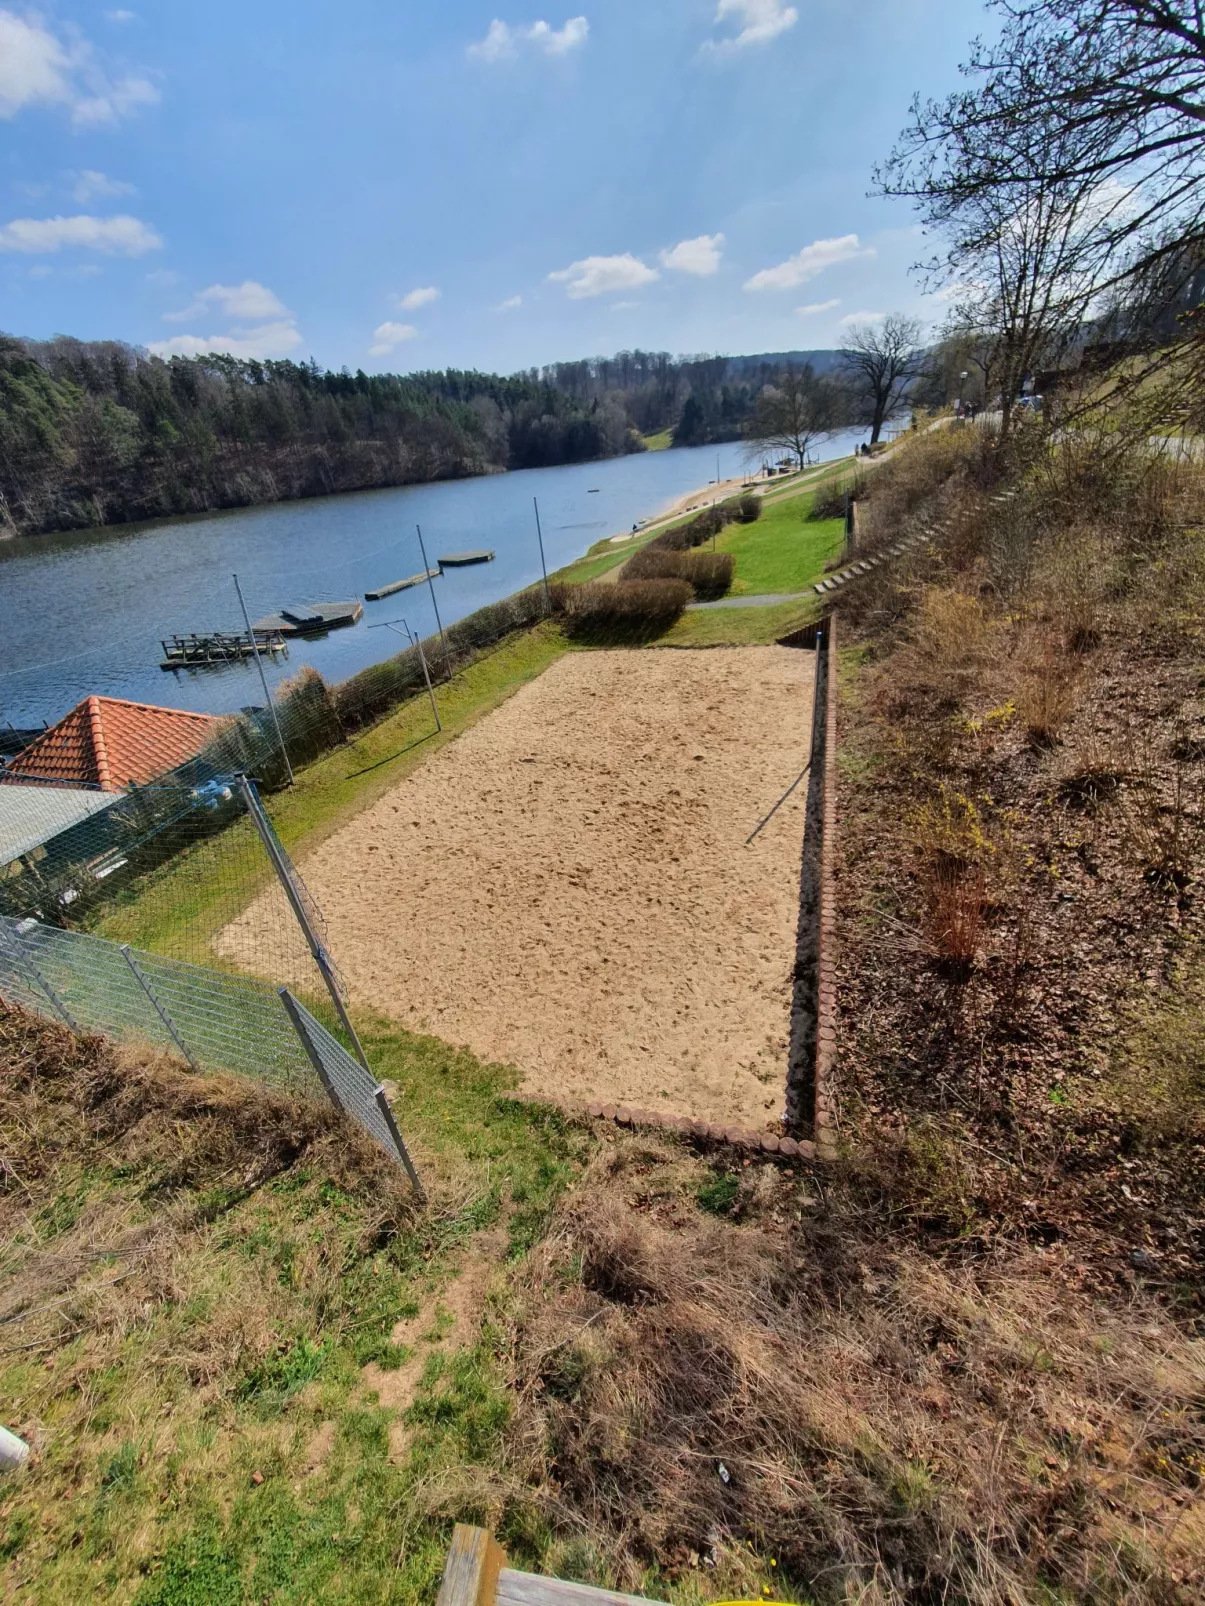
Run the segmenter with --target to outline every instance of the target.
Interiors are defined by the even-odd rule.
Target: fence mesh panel
[[[120,946],[98,937],[0,916],[0,997],[48,1018],[128,1042],[144,1042],[173,1054],[184,1053],[201,1067],[240,1073],[285,1089],[321,1095],[323,1088],[275,990],[269,983],[130,949],[133,967]]]

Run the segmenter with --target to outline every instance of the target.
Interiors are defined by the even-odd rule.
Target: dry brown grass
[[[694,1203],[706,1170],[668,1145],[629,1138],[595,1164],[534,1261],[512,1341],[519,1408],[511,1449],[556,1528],[601,1559],[602,1571],[635,1588],[653,1562],[681,1582],[696,1576],[704,1594],[754,1595],[771,1581],[815,1602],[925,1603],[1186,1602],[1198,1597],[1205,1533],[1194,1495],[1205,1447],[1197,1403],[1205,1380],[1202,1356],[1152,1304],[1117,1310],[1052,1291],[1049,1256],[1022,1250],[969,1267],[941,1261],[898,1234],[890,1245],[872,1233],[866,1198],[839,1181],[826,1191],[766,1167],[737,1173],[730,1216],[709,1218]]]
[[[413,1204],[394,1167],[369,1139],[323,1104],[284,1095],[232,1077],[198,1076],[160,1054],[117,1047],[98,1037],[81,1038],[15,1011],[0,1011],[0,1238],[4,1243],[0,1328],[17,1347],[52,1348],[79,1332],[119,1338],[146,1310],[178,1295],[180,1245],[216,1216],[306,1158],[356,1196],[372,1201],[371,1235],[386,1236],[413,1215]],[[254,1305],[240,1317],[238,1346],[244,1347],[248,1326],[257,1328],[265,1350],[272,1341],[272,1323]],[[136,1208],[125,1190],[89,1187],[87,1175],[127,1177],[143,1198]],[[227,1364],[214,1357],[229,1348],[224,1340],[206,1346],[208,1360],[182,1363],[197,1378]]]

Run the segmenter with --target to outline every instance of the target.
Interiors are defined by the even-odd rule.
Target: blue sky
[[[130,0],[130,6],[0,0],[0,328],[30,336],[116,337],[166,352],[223,349],[376,370],[468,366],[500,370],[631,347],[731,353],[837,345],[845,321],[901,309],[940,320],[907,270],[924,249],[906,205],[867,196],[873,162],[888,151],[914,91],[935,95],[953,86],[970,37],[985,24],[979,0],[576,0],[563,7],[529,0]]]

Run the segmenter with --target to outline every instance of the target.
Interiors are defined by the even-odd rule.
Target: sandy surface
[[[782,1108],[805,787],[801,786],[749,849],[743,840],[796,776],[807,757],[813,663],[810,652],[772,648],[572,653],[558,662],[333,836],[299,866],[328,921],[330,944],[356,1002],[522,1070],[526,1092],[618,1103],[756,1127],[771,1124]],[[251,954],[280,915],[267,893],[218,937],[219,952],[234,961]]]

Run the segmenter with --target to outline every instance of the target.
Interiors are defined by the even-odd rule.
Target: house
[[[0,786],[28,783],[120,793],[132,785],[145,785],[193,758],[207,745],[223,722],[211,716],[113,698],[90,696],[22,751],[0,773]]]

